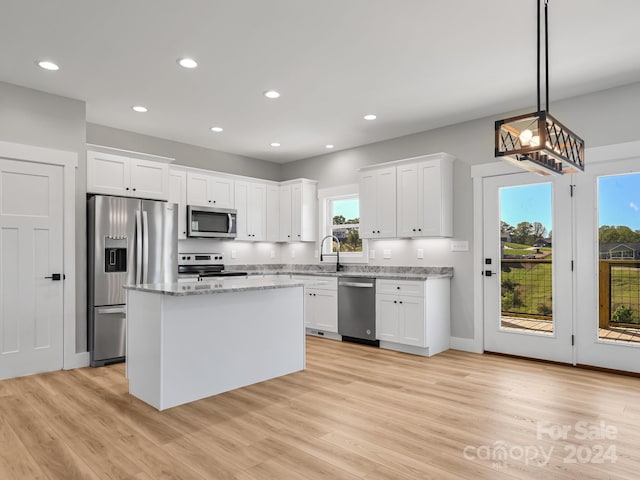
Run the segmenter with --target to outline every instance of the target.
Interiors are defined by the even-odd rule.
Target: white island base
[[[161,410],[301,370],[305,368],[305,333],[303,315],[303,287],[299,284],[287,288],[247,289],[206,294],[156,292],[134,288],[128,289],[127,310],[127,372],[130,394]]]

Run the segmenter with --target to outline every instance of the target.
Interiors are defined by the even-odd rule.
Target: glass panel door
[[[563,177],[552,179],[540,177],[529,173],[521,173],[496,177],[488,177],[483,180],[484,244],[484,294],[485,350],[489,351],[564,362],[572,362],[571,336],[573,328],[572,322],[571,225],[570,179]]]
[[[577,210],[578,230],[578,286],[577,363],[640,373],[640,163],[638,159],[595,164],[577,179],[576,199],[579,206]]]

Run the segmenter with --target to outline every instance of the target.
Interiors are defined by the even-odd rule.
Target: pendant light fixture
[[[525,169],[541,175],[559,175],[584,171],[584,141],[549,114],[549,105],[548,82],[549,78],[548,59],[548,0],[536,0],[537,4],[537,111],[532,113],[495,121],[495,156]],[[544,1],[545,72],[546,110],[541,110],[541,1]]]

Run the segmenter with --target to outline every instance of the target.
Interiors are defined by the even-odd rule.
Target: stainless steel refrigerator
[[[99,366],[125,360],[126,320],[126,293],[122,286],[130,284],[177,282],[177,218],[178,208],[176,204],[166,202],[107,196],[95,196],[88,199],[87,218],[88,244],[88,338],[91,366]]]

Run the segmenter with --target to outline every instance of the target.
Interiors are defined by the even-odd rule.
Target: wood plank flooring
[[[217,479],[250,480],[279,479],[400,479],[637,479],[640,471],[640,379],[513,358],[449,351],[431,358],[425,358],[311,337],[307,339],[307,370],[161,412],[128,395],[123,365],[55,372],[0,382],[0,479],[136,479]],[[592,438],[582,438],[583,431],[589,431]]]

